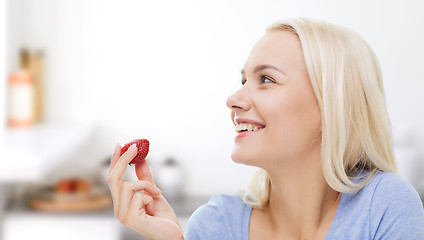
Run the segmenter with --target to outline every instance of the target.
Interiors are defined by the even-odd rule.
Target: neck
[[[326,182],[321,169],[320,156],[319,151],[318,154],[313,154],[308,157],[302,158],[302,161],[290,161],[292,164],[277,168],[266,169],[270,177],[270,191],[269,204],[264,210],[267,214],[271,225],[285,236],[285,238],[306,239],[317,238],[322,240],[330,227],[336,213],[341,194],[332,189]]]

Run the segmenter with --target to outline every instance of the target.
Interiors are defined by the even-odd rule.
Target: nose
[[[226,103],[228,108],[230,108],[236,114],[240,112],[247,111],[251,108],[250,98],[249,97],[246,91],[246,85],[242,87],[237,91],[229,97],[227,99]]]

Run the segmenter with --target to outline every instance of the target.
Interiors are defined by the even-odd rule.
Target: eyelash
[[[271,77],[264,75],[260,74],[259,76],[261,83],[261,84],[270,83],[275,83],[275,82]],[[246,79],[242,79],[241,82],[242,86],[243,85],[248,81]],[[264,82],[268,80],[270,82]]]
[[[260,80],[261,78],[262,83],[275,83],[275,82],[271,77],[264,75],[260,75]],[[265,82],[266,80],[271,81],[269,82]]]

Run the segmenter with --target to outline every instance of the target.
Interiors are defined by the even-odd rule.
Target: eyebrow
[[[259,65],[255,67],[253,72],[255,73],[259,71],[261,71],[267,69],[272,69],[276,71],[280,72],[280,73],[285,75],[285,72],[278,68],[272,65],[268,65],[266,64],[264,65]],[[245,71],[243,68],[241,71],[242,76],[243,75],[245,75]]]

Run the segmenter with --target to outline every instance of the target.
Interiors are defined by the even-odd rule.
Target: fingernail
[[[162,192],[159,188],[155,186],[156,189],[159,193],[160,195]]]
[[[113,154],[117,154],[118,153],[120,149],[120,145],[118,144],[116,144],[113,151]]]
[[[128,150],[129,151],[131,151],[136,148],[136,144],[134,144],[136,143],[132,144]]]

